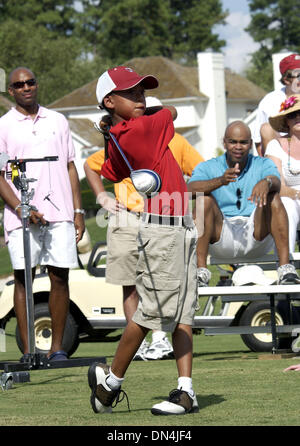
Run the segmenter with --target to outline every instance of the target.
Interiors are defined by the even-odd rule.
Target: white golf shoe
[[[188,393],[179,389],[175,389],[170,392],[168,400],[154,405],[151,410],[152,415],[183,415],[189,413],[194,413],[199,411],[197,399],[195,394],[192,396]]]

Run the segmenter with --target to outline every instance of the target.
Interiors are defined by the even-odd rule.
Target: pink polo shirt
[[[40,106],[37,114],[34,120],[13,108],[0,118],[0,153],[5,152],[9,155],[9,159],[42,158],[46,156],[59,156],[58,161],[44,162],[26,162],[26,177],[38,180],[29,183],[29,190],[34,189],[34,195],[30,203],[40,211],[48,222],[73,221],[74,213],[72,191],[67,167],[69,162],[73,161],[75,157],[75,152],[67,119],[60,113]],[[15,212],[6,206],[4,213],[4,226],[6,233],[23,225]],[[16,194],[20,199],[21,193],[15,188],[10,179],[6,179]],[[45,198],[48,194],[55,207]],[[6,172],[11,170],[10,164],[6,164]]]

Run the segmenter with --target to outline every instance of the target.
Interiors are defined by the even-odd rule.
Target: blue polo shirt
[[[236,181],[220,187],[211,192],[215,198],[221,210],[226,217],[243,216],[250,216],[255,208],[255,204],[248,200],[251,195],[254,186],[262,179],[269,175],[277,176],[280,180],[280,175],[274,162],[268,158],[265,158],[249,154],[247,163],[244,169],[236,180]],[[226,159],[226,153],[220,156],[201,163],[196,166],[189,181],[189,182],[210,180],[222,176],[228,167]],[[240,188],[240,196],[241,206],[239,210],[236,203],[238,199],[237,192]]]

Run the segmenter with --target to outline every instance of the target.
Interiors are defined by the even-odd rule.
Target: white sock
[[[194,396],[194,393],[192,385],[192,378],[183,376],[178,378],[178,384],[177,389],[180,389],[188,393],[192,396]]]
[[[154,342],[161,341],[167,334],[166,332],[162,331],[156,331],[152,332],[152,342]]]
[[[106,379],[106,383],[112,390],[116,390],[121,387],[122,384],[124,380],[124,378],[119,378],[115,375],[113,373],[110,368],[109,375]]]

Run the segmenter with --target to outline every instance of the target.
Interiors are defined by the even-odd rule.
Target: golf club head
[[[9,160],[9,156],[4,152],[0,153],[0,170],[2,170],[5,166],[6,165],[8,160]]]
[[[136,170],[131,172],[130,176],[133,184],[136,190],[141,193],[145,194],[147,196],[158,193],[161,187],[161,178],[157,173],[152,170],[146,169]]]

